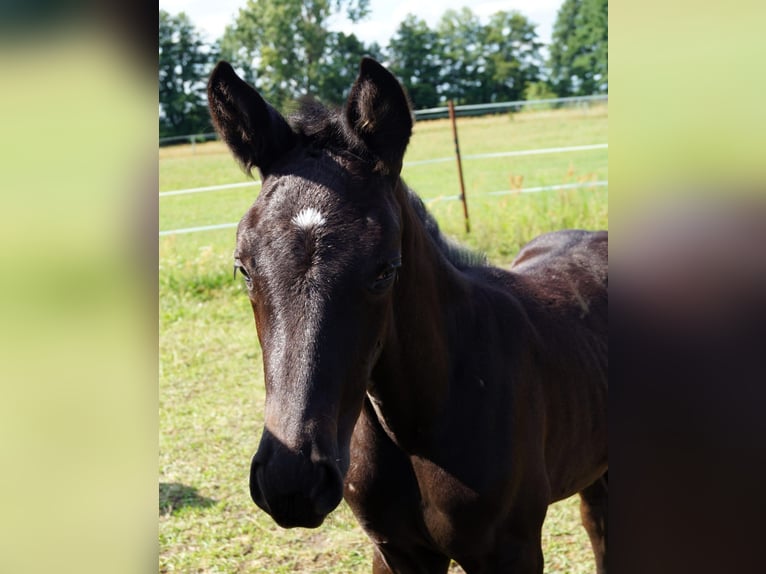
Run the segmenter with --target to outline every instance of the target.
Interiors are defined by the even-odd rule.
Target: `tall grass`
[[[370,571],[371,547],[344,502],[318,530],[282,530],[252,504],[248,490],[249,461],[257,446],[263,419],[264,392],[261,359],[249,304],[240,280],[232,278],[233,229],[160,237],[160,356],[159,519],[161,572],[311,572],[335,574]],[[608,209],[605,187],[493,196],[486,192],[608,178],[606,149],[586,152],[465,161],[464,170],[473,232],[465,234],[461,203],[438,198],[458,194],[455,164],[451,163],[406,166],[402,176],[424,199],[446,233],[487,255],[493,263],[506,266],[524,243],[539,233],[564,227],[607,228]],[[607,108],[601,106],[587,109],[533,112],[459,120],[460,150],[466,154],[607,142]],[[222,143],[210,143],[160,149],[160,191],[247,181]],[[160,230],[237,221],[257,196],[258,186],[160,198]],[[544,530],[546,572],[593,572],[593,561],[587,538],[580,525],[575,497],[550,507]],[[404,162],[450,156],[454,148],[447,121],[418,122]]]

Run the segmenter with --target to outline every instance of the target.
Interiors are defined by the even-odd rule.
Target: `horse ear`
[[[387,172],[398,175],[401,170],[403,157],[412,131],[413,121],[409,102],[401,85],[391,73],[373,59],[365,57],[361,62],[359,75],[351,89],[345,108],[346,120],[351,129],[383,163]]]
[[[274,162],[295,144],[296,136],[284,118],[270,105],[265,101],[255,89],[238,77],[229,63],[222,61],[217,64],[210,77],[208,84],[208,100],[211,117],[215,128],[221,138],[229,147],[237,160],[249,174],[256,165],[265,174]]]

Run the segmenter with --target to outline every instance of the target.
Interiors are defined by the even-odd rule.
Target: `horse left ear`
[[[353,133],[359,137],[367,146],[369,150],[381,160],[386,172],[397,176],[401,170],[403,157],[412,131],[413,123],[411,109],[406,95],[401,85],[393,75],[375,60],[365,57],[361,62],[359,75],[351,89],[345,108],[346,120]]]

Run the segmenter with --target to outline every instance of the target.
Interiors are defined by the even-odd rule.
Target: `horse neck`
[[[373,385],[369,394],[381,422],[400,444],[415,444],[420,434],[439,413],[444,405],[451,368],[451,357],[455,356],[453,347],[455,320],[461,306],[454,304],[460,300],[467,301],[466,283],[460,272],[450,263],[415,211],[404,185],[401,181],[396,191],[402,213],[402,266],[395,287],[392,317],[379,361],[373,373]]]

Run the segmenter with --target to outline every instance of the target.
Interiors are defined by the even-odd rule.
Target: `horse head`
[[[395,197],[404,154],[412,129],[412,114],[406,97],[395,77],[372,59],[365,58],[342,111],[330,111],[318,104],[306,101],[296,115],[286,120],[225,62],[218,63],[208,83],[209,106],[215,128],[245,170],[259,169],[262,182],[260,195],[238,224],[233,265],[244,276],[263,353],[266,393],[265,426],[258,449],[251,462],[250,490],[253,501],[283,527],[316,527],[342,501],[343,481],[349,466],[351,436],[369,385],[371,372],[381,351],[390,324],[397,271],[401,263],[402,224],[400,208]]]

